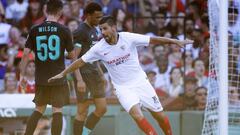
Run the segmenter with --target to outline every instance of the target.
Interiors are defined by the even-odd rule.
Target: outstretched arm
[[[167,38],[163,37],[150,37],[150,44],[175,44],[181,47],[184,47],[185,44],[192,44],[193,42],[193,40],[187,40],[189,39],[181,41],[176,39]]]
[[[48,82],[51,82],[57,79],[64,78],[62,77],[66,76],[66,74],[70,73],[81,67],[86,63],[80,58],[81,59],[78,59],[75,61],[68,67],[60,73],[55,76],[50,78],[49,80],[48,78]]]

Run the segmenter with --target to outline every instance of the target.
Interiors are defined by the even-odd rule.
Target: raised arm
[[[66,74],[70,73],[83,66],[85,63],[80,57],[79,59],[78,59],[75,61],[73,63],[60,73],[55,76],[50,78],[49,80],[48,78],[48,82],[51,82],[57,79],[64,78],[62,77],[66,76]]]
[[[176,44],[181,47],[184,47],[185,44],[192,44],[193,42],[193,40],[187,40],[189,39],[181,41],[176,39],[174,39],[163,37],[150,37],[150,44]]]

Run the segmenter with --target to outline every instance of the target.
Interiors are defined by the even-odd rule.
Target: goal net
[[[239,14],[240,10],[240,0],[228,0],[228,63],[228,122],[228,135],[240,135],[240,18]],[[219,135],[219,111],[225,108],[219,108],[219,54],[220,56],[219,49],[219,42],[220,36],[219,27],[220,17],[219,19],[220,13],[220,0],[208,0],[208,9],[210,25],[210,53],[209,76],[209,85],[207,101],[207,105],[205,110],[204,123],[202,133],[202,135]]]

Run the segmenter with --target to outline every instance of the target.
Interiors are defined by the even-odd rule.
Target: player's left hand
[[[194,41],[192,40],[187,39],[182,41],[177,40],[176,44],[180,47],[182,48],[187,44],[193,44]]]
[[[53,82],[55,80],[63,78],[65,76],[61,73],[59,74],[58,74],[55,76],[48,79],[48,82]]]

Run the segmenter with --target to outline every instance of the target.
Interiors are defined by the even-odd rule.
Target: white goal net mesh
[[[228,94],[229,99],[228,103],[229,103],[229,135],[240,135],[240,18],[239,14],[240,10],[240,0],[228,0],[228,42],[228,54],[229,52],[228,59],[228,82],[229,86],[228,90],[229,96]],[[204,123],[202,133],[202,135],[217,135],[219,131],[218,127],[219,127],[219,86],[219,54],[219,20],[220,13],[219,9],[219,5],[221,0],[208,0],[208,9],[210,25],[210,53],[209,76],[209,88],[207,101],[207,105],[205,110]]]

